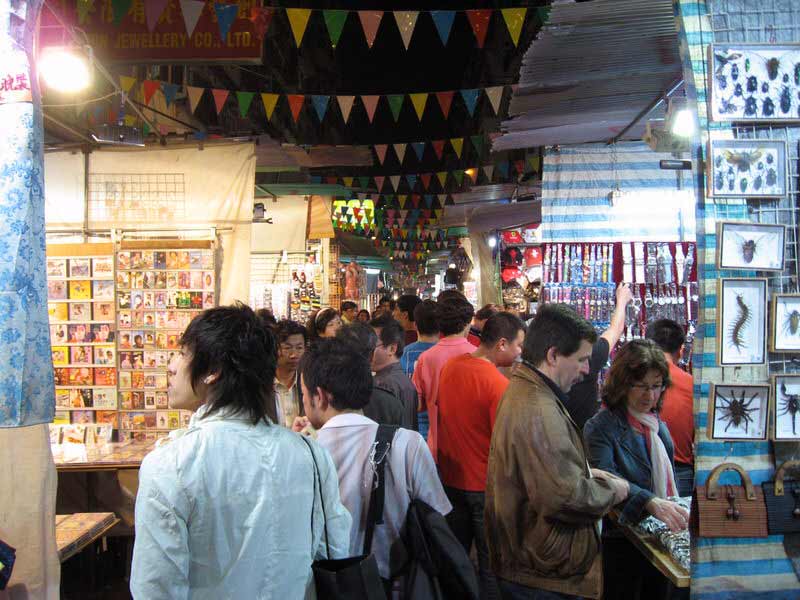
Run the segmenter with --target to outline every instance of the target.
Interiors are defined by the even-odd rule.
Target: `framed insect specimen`
[[[717,317],[718,363],[723,366],[764,364],[766,360],[767,288],[767,280],[763,278],[746,279],[742,278],[724,278],[719,281]]]
[[[724,441],[755,440],[764,440],[768,439],[767,418],[769,411],[770,385],[732,384],[711,384],[710,389],[707,432],[709,439]]]
[[[795,441],[800,440],[800,375],[773,375],[772,380],[772,387],[775,400],[772,421],[772,439],[776,441]]]
[[[717,267],[721,269],[750,269],[760,271],[782,271],[784,267],[785,233],[785,225],[764,224],[744,222],[717,222]]]
[[[730,197],[753,198],[782,197],[787,194],[787,146],[785,141],[777,140],[731,140],[711,139],[708,143],[707,166],[707,195],[713,197]]]
[[[774,352],[800,352],[800,294],[790,294],[778,293],[772,295],[772,305],[771,316],[772,322],[770,340],[770,350]]]
[[[708,54],[709,90],[709,114],[712,121],[795,121],[800,119],[800,44],[785,44],[777,45],[737,44],[714,44],[709,46]]]

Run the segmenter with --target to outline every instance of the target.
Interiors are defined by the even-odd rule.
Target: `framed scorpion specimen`
[[[770,385],[730,384],[711,384],[709,403],[708,437],[713,440],[724,441],[753,440],[766,440],[768,436],[767,431],[767,417],[769,413]]]
[[[800,351],[800,294],[777,293],[772,295],[770,350],[774,352],[790,352],[795,353]]]
[[[784,225],[764,224],[744,222],[728,222],[717,222],[717,267],[721,269],[744,269],[762,271],[783,271],[784,265],[785,233],[786,229]]]
[[[775,400],[772,421],[772,439],[776,441],[795,441],[800,440],[800,375],[773,375],[772,380],[772,387]]]
[[[722,366],[766,364],[767,288],[767,280],[763,278],[724,278],[719,281],[717,315],[717,328],[718,362]]]
[[[706,166],[707,196],[712,197],[765,198],[784,197],[787,192],[787,143],[781,140],[743,139],[730,140],[726,139],[709,139]]]

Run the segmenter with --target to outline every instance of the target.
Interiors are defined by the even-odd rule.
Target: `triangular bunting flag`
[[[426,194],[424,197],[425,206],[429,209],[432,207],[434,197],[433,194]],[[426,210],[423,214],[424,214],[426,218],[430,218],[430,210]]]
[[[407,147],[407,144],[403,143],[399,143],[397,144],[393,144],[393,147],[397,156],[399,163],[402,165]]]
[[[376,186],[377,191],[380,193],[383,187],[384,182],[386,177],[382,176],[375,176],[374,179]],[[385,151],[384,149],[384,153],[385,155]]]
[[[361,99],[365,107],[370,123],[372,123],[376,109],[378,101],[380,96],[376,95],[372,95],[366,96],[362,95]]]
[[[375,40],[376,34],[383,16],[383,11],[371,11],[359,10],[358,14],[365,36],[368,47],[371,49]]]
[[[161,82],[161,88],[163,93],[165,97],[166,103],[168,107],[173,103],[176,97],[179,86],[176,84],[164,82]]]
[[[417,178],[417,176],[412,174],[407,174],[406,177],[407,182],[411,190],[413,190],[415,186]]]
[[[476,106],[478,97],[480,90],[478,89],[462,89],[460,93],[470,115],[470,116],[474,116]]]
[[[191,37],[194,33],[196,26],[206,3],[202,0],[180,0],[181,9],[187,34]]]
[[[438,159],[440,160],[442,159],[444,146],[446,140],[436,140],[431,142],[432,145]]]
[[[152,32],[167,5],[170,0],[145,0],[144,4],[146,20],[148,31]]]
[[[460,170],[452,171],[451,173],[453,176],[456,182],[459,187],[462,185],[464,175],[464,171],[459,169]]]
[[[355,96],[337,96],[337,101],[339,105],[343,118],[346,124],[348,122],[351,110],[354,102]]]
[[[512,40],[516,47],[518,44],[521,32],[524,22],[527,8],[523,7],[524,8],[509,8],[501,9],[502,14]]]
[[[240,114],[242,118],[246,117],[254,97],[255,93],[254,92],[238,91],[236,93]]]
[[[401,209],[404,209],[406,205],[407,199],[407,195],[399,195],[398,198],[398,202]],[[404,220],[405,218],[404,213],[403,215],[402,211],[398,211],[398,213],[402,215],[402,219]]]
[[[133,86],[138,80],[134,77],[120,76],[119,81],[121,89],[126,93],[130,92]]]
[[[227,36],[233,23],[237,17],[239,6],[238,4],[224,4],[215,2],[214,6],[220,33],[220,37],[223,43],[227,44]]]
[[[518,174],[523,174],[525,169],[525,161],[523,160],[518,160],[514,162],[514,164]]]
[[[491,16],[493,11],[490,9],[483,9],[479,10],[469,10],[465,11],[477,40],[479,48],[483,48],[486,37]]]
[[[495,86],[493,87],[485,88],[485,92],[496,115],[500,114],[499,113],[500,105],[502,98],[504,86]]]
[[[420,178],[422,182],[424,190],[428,190],[432,174],[430,173],[425,173],[427,174],[422,174],[421,173]]]
[[[442,43],[446,47],[455,17],[455,11],[431,11],[430,14],[433,20]]]
[[[359,185],[361,189],[367,189],[369,186],[370,177],[368,176],[359,176],[358,179]],[[371,214],[371,209],[368,214],[372,215]]]
[[[149,104],[155,92],[160,89],[160,81],[146,80],[143,83],[143,92],[145,104]]]
[[[388,146],[384,144],[385,145],[374,145],[373,147],[379,162],[382,165],[384,162]]]
[[[353,182],[354,178],[352,177],[342,177],[342,180],[344,184],[344,186],[349,188],[352,187]]]
[[[483,138],[484,140],[482,133],[477,135],[470,136],[470,140],[476,151],[479,158],[482,154],[483,142]]]
[[[396,123],[398,121],[403,102],[405,95],[403,94],[391,94],[385,96],[388,102],[393,116]]]
[[[461,158],[463,148],[463,144],[464,138],[451,138],[450,143],[454,150],[458,158]]]
[[[295,41],[298,48],[300,47],[309,19],[311,13],[311,9],[303,8],[290,9],[286,8],[286,13],[289,20]]]
[[[189,101],[191,114],[192,112],[193,114],[206,88],[202,88],[190,86],[186,86],[186,90]]]
[[[280,95],[277,94],[267,93],[262,93],[261,96],[267,118],[270,121],[276,105]]]
[[[421,120],[424,112],[428,96],[428,93],[413,93],[409,95],[411,100],[417,114],[419,120]]]
[[[445,188],[448,173],[445,171],[441,172],[437,172],[436,174],[442,188]]]
[[[406,50],[408,50],[411,38],[413,34],[419,13],[419,11],[394,11],[393,14],[402,38]]]
[[[389,178],[392,185],[392,187],[395,192],[397,191],[401,176],[399,175],[394,175]]]
[[[127,15],[131,8],[133,0],[112,0],[112,8],[113,22],[116,27],[119,27],[122,19]]]
[[[500,174],[503,179],[507,179],[509,175],[509,166],[510,166],[508,161],[504,161],[497,164],[497,168]]]
[[[531,171],[538,174],[540,170],[541,160],[539,155],[534,155],[529,157],[528,158],[528,163],[531,167]]]
[[[312,95],[312,103],[321,123],[323,121],[328,108],[330,96],[326,95]]]
[[[483,171],[488,181],[491,182],[493,174],[494,169],[494,165],[487,165],[482,168]]]
[[[218,116],[219,115],[228,97],[230,92],[228,90],[220,89],[212,89],[212,96],[213,96],[217,112]]]
[[[304,102],[304,95],[293,95],[291,94],[286,96],[289,103],[291,112],[295,122],[297,122]]]
[[[422,160],[424,154],[425,142],[416,142],[410,144],[412,148],[415,152],[419,161],[423,161]]]
[[[135,125],[136,121],[136,115],[130,115],[126,114],[124,118],[124,124],[127,126],[131,127]]]
[[[335,48],[340,38],[349,11],[345,10],[323,10],[323,14],[333,48]]]
[[[454,91],[443,91],[441,92],[436,92],[436,96],[441,108],[443,114],[446,119],[449,115],[454,93]]]
[[[250,19],[253,24],[256,35],[260,40],[264,38],[274,16],[275,10],[269,7],[253,6],[251,9]]]

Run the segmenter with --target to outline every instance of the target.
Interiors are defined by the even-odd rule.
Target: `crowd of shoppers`
[[[474,556],[477,581],[473,595],[483,598],[644,598],[663,593],[663,580],[606,518],[613,509],[620,524],[634,523],[651,514],[675,530],[687,527],[688,513],[671,499],[692,489],[692,378],[677,366],[684,340],[681,327],[670,321],[651,322],[646,339],[628,342],[617,350],[600,396],[597,378],[623,333],[630,288],[621,284],[610,328],[598,336],[591,324],[566,305],[543,305],[528,327],[516,316],[490,304],[477,311],[458,291],[443,292],[435,302],[410,295],[383,299],[373,316],[350,301],[317,311],[304,326],[238,305],[211,309],[192,320],[168,369],[170,407],[194,411],[190,425],[154,450],[143,462],[136,506],[136,537],[130,587],[135,598],[178,597],[314,597],[313,561],[355,557],[369,550],[374,557],[388,597],[404,597],[409,548],[406,529],[410,506],[419,501],[445,518],[459,552]],[[369,503],[380,467],[384,503],[372,536],[368,535]],[[384,452],[378,442],[382,434],[388,441]]]

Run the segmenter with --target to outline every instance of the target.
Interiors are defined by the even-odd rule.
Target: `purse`
[[[767,513],[769,534],[776,534],[796,533],[800,532],[800,480],[784,481],[785,470],[794,469],[800,470],[800,461],[786,461],[776,470],[775,481],[762,483]]]
[[[1,540],[0,541],[0,590],[5,590],[11,575],[16,558],[16,550],[12,547]]]
[[[310,441],[301,436],[308,446],[314,463],[315,477],[314,487],[319,489],[324,525],[327,559],[313,561],[312,566],[317,596],[321,600],[386,600],[384,584],[380,576],[375,558],[371,551],[372,537],[376,521],[382,523],[384,481],[383,472],[384,459],[388,451],[387,447],[377,466],[375,477],[378,485],[374,486],[371,494],[365,536],[364,554],[343,559],[331,559],[328,538],[327,521],[318,465]],[[387,433],[379,426],[376,442]],[[380,507],[376,505],[377,490],[380,489]],[[313,538],[313,521],[314,515],[313,506],[311,520]],[[379,507],[378,519],[373,516]]]
[[[700,537],[711,538],[768,537],[766,507],[761,489],[753,485],[747,472],[740,466],[734,463],[722,463],[712,470],[705,486],[697,486],[694,493],[692,510],[694,529]],[[740,474],[742,485],[720,485],[718,481],[721,474],[730,469]]]

